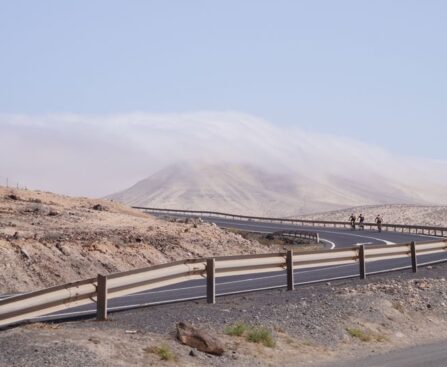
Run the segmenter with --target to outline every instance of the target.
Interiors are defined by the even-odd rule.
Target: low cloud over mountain
[[[5,115],[0,117],[0,164],[2,176],[7,176],[28,186],[77,195],[102,196],[124,189],[147,177],[131,189],[116,196],[129,203],[162,206],[177,206],[262,213],[270,212],[292,214],[354,205],[388,203],[417,203],[432,204],[447,203],[447,162],[395,156],[376,146],[372,146],[344,138],[311,133],[293,128],[279,127],[247,114],[202,112],[182,114],[154,114],[138,113],[115,116],[52,115],[46,116],[29,116]]]

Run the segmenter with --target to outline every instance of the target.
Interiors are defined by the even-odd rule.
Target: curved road
[[[230,228],[257,232],[270,233],[283,230],[307,230],[312,232],[316,232],[320,234],[320,240],[333,244],[338,248],[347,247],[351,247],[357,244],[382,244],[405,243],[413,241],[425,241],[435,239],[439,239],[439,237],[411,234],[407,233],[391,232],[364,231],[334,228],[327,227],[321,228],[309,226],[296,226],[288,224],[255,222],[209,217],[200,217],[206,222],[212,222],[222,228]]]
[[[252,222],[202,217],[204,221],[214,223],[223,228],[230,228],[269,233],[288,229],[293,230],[302,229],[320,233],[320,238],[335,247],[351,247],[357,244],[366,244],[370,245],[381,244],[404,243],[414,241],[419,242],[438,238],[434,237],[404,233],[368,231],[352,231],[348,229],[301,227],[285,224]],[[190,281],[109,300],[109,311],[116,311],[157,304],[167,303],[206,298],[206,283],[205,279]],[[216,278],[216,296],[222,296],[228,294],[242,293],[257,290],[285,287],[286,283],[286,275],[284,271],[253,275]],[[359,277],[358,264],[323,267],[295,271],[295,285],[314,283],[348,277]],[[367,273],[378,273],[386,271],[410,268],[410,259],[398,259],[372,262],[367,264]],[[95,314],[95,303],[63,311],[47,316],[39,317],[34,320],[43,320],[60,319]],[[436,254],[417,257],[419,264],[436,261],[447,261],[447,256],[443,254]]]

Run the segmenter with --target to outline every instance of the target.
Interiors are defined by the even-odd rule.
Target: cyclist
[[[364,230],[364,222],[365,218],[363,214],[360,214],[358,220],[359,218],[359,228],[360,230]]]
[[[377,216],[375,220],[376,223],[378,228],[378,232],[381,232],[382,231],[382,227],[383,219],[380,214],[378,215]]]
[[[356,217],[353,212],[349,218],[349,222],[351,223],[351,229],[354,230],[355,230],[356,221]]]

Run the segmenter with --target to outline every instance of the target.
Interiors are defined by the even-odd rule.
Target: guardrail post
[[[316,237],[316,243],[320,243],[319,235],[317,232]]]
[[[292,250],[288,250],[286,256],[287,276],[287,290],[290,291],[294,290],[294,280],[293,261],[293,252]]]
[[[100,321],[106,321],[107,319],[107,276],[104,276],[100,274],[98,274],[97,281],[97,291],[96,289],[97,297],[97,320]]]
[[[209,258],[211,259],[207,259],[206,267],[207,281],[207,302],[210,304],[215,304],[215,259],[213,258]]]
[[[365,254],[365,250],[364,245],[360,245],[359,248],[358,257],[359,255],[359,265],[360,275],[360,279],[365,279],[366,277],[366,269]]]
[[[411,255],[412,266],[412,270],[414,273],[417,272],[417,268],[418,266],[417,261],[416,246],[414,241],[412,241],[410,245]]]

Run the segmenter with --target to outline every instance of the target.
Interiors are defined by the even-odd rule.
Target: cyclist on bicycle
[[[349,220],[351,224],[351,229],[354,230],[355,230],[356,221],[356,217],[353,212],[349,218]]]
[[[365,218],[363,214],[360,214],[358,220],[359,218],[359,228],[360,230],[364,230],[364,224]]]
[[[382,231],[382,227],[383,219],[380,214],[378,215],[377,216],[375,220],[376,223],[378,228],[378,232],[381,232]]]

